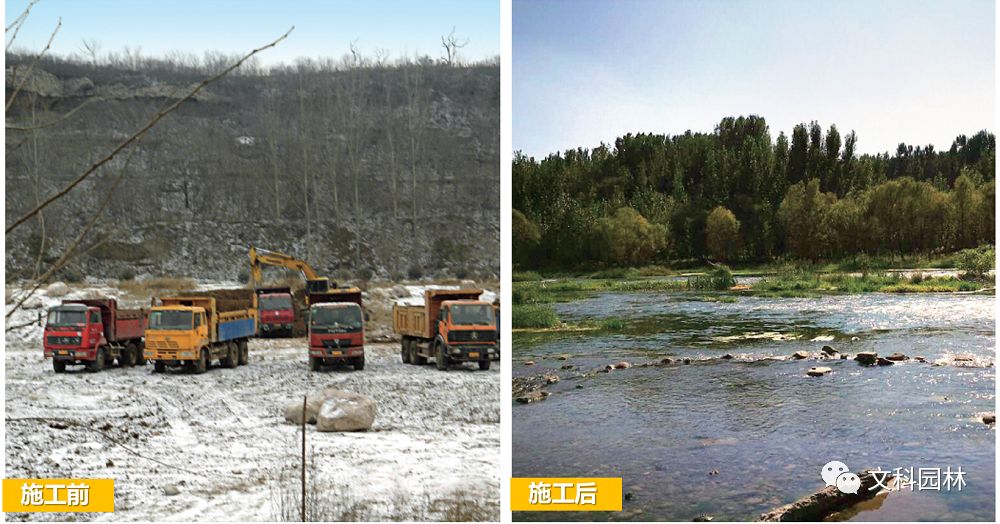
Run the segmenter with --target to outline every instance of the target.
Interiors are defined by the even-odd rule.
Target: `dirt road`
[[[331,520],[499,519],[500,433],[499,362],[486,372],[469,365],[441,373],[432,366],[403,365],[396,344],[369,344],[365,370],[308,372],[304,339],[252,340],[249,366],[232,369],[213,368],[199,376],[178,371],[153,375],[152,366],[110,369],[92,374],[74,366],[66,375],[55,375],[37,342],[6,339],[6,477],[55,477],[114,478],[116,482],[116,512],[112,514],[76,514],[77,519],[140,520],[279,520],[290,517],[289,500],[298,500],[299,428],[284,422],[285,405],[327,385],[367,395],[376,400],[379,408],[372,431],[360,433],[317,433],[311,425],[306,433],[311,456],[310,483],[320,494],[317,514]],[[34,514],[40,520],[60,515]],[[12,521],[28,515],[6,515]]]

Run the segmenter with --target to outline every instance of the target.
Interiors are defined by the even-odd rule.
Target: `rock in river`
[[[878,357],[877,353],[873,352],[860,352],[856,354],[854,360],[855,360],[864,365],[868,365],[869,366],[877,364]]]
[[[809,353],[805,351],[796,351],[791,357],[797,360],[809,358]]]
[[[538,391],[532,391],[525,394],[516,398],[515,400],[520,403],[525,404],[542,401],[546,399],[550,394],[549,392],[537,390]]]
[[[995,413],[987,413],[982,416],[982,421],[986,424],[988,425],[995,424]]]
[[[896,352],[886,357],[886,358],[891,361],[904,361],[909,359],[909,357],[904,354],[897,352]]]
[[[877,365],[880,366],[890,366],[894,364],[894,362],[893,361],[886,358],[880,357],[878,357],[876,361]]]
[[[630,363],[626,361],[622,361],[617,363],[613,366],[617,369],[627,369],[633,366]]]
[[[839,353],[840,352],[831,346],[827,345],[826,345],[822,347],[822,350],[825,354],[833,356]]]
[[[810,376],[817,377],[825,375],[831,372],[833,370],[828,367],[812,367],[807,370],[807,375]]]

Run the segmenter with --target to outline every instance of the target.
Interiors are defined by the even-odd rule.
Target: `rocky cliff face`
[[[57,258],[99,207],[120,172],[126,173],[95,227],[81,245],[87,252],[66,268],[61,277],[87,276],[116,278],[147,274],[232,279],[247,273],[246,250],[251,244],[305,258],[321,272],[338,278],[497,275],[499,263],[499,68],[496,64],[455,67],[426,63],[393,66],[340,68],[313,65],[231,76],[212,86],[164,120],[137,145],[129,160],[127,151],[7,238],[7,279],[31,276],[40,257],[42,269]],[[8,54],[7,97],[22,78],[28,78],[7,118],[9,124],[48,124],[88,100],[97,99],[58,124],[27,131],[8,130],[6,142],[6,220],[10,223],[73,179],[143,125],[158,110],[172,103],[209,72],[160,62],[136,70],[119,66],[94,66],[56,59],[44,60],[26,77],[28,58]]]

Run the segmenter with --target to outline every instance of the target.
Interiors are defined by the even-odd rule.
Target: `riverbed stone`
[[[827,345],[826,345],[822,347],[823,354],[824,353],[832,356],[836,355],[840,352],[839,351],[831,346]]]
[[[178,486],[174,484],[167,484],[162,488],[164,495],[171,496],[175,496],[180,494],[180,490]]]
[[[858,352],[853,359],[864,365],[874,365],[877,363],[878,357],[877,353],[873,352]]]
[[[560,367],[560,369],[565,370],[573,369],[575,366],[571,364],[565,364]]]
[[[531,366],[535,365],[535,361],[531,360],[527,360],[529,361],[525,361],[524,364],[526,366]]]
[[[377,413],[377,406],[374,400],[367,396],[352,392],[341,390],[329,390],[324,390],[326,398],[322,404],[317,417],[316,427],[317,431],[326,432],[363,431],[371,428]]]
[[[515,398],[515,400],[519,403],[525,404],[543,401],[550,395],[550,392],[538,390],[535,390],[524,394]]]
[[[910,358],[906,355],[899,352],[896,352],[886,357],[888,360],[895,361],[904,361],[909,359]]]
[[[722,359],[726,360],[730,360],[736,358],[731,354],[727,353],[720,357]]]
[[[889,366],[894,365],[894,361],[888,359],[883,357],[878,357],[876,361],[877,365],[880,366]]]
[[[990,425],[995,424],[996,420],[995,413],[987,413],[982,416],[982,420],[985,424]]]
[[[805,351],[798,351],[794,353],[793,352],[792,358],[798,360],[809,358],[809,353]]]
[[[632,365],[632,364],[626,361],[622,361],[617,363],[613,366],[617,369],[627,369],[633,366]]]
[[[856,493],[843,493],[835,486],[827,486],[813,494],[802,498],[792,503],[779,507],[761,515],[758,520],[767,522],[790,521],[794,522],[809,521],[822,521],[827,517],[837,512],[874,497],[881,491],[874,488],[878,481],[869,468],[860,471],[857,475],[861,481],[861,486]]]
[[[816,366],[818,367],[813,367],[806,371],[808,376],[817,377],[825,375],[831,373],[832,369],[828,367]]]

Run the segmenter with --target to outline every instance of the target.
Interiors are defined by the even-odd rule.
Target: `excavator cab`
[[[322,293],[327,293],[330,289],[330,282],[328,278],[323,277],[319,278],[306,280],[306,290],[307,294]]]

